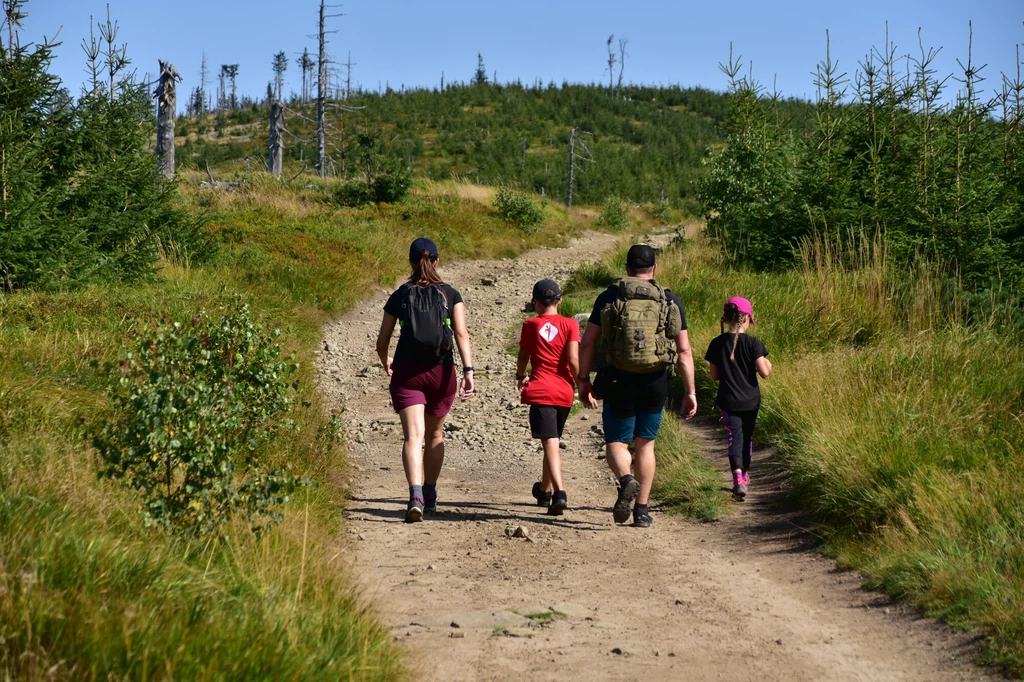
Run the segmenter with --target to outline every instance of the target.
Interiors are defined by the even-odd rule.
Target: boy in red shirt
[[[561,298],[560,286],[552,280],[544,279],[535,284],[533,290],[533,303],[537,315],[524,321],[521,333],[517,370],[517,378],[522,404],[530,404],[530,424],[532,436],[541,440],[544,452],[542,481],[534,484],[533,494],[539,506],[548,506],[548,515],[561,515],[567,507],[567,497],[563,485],[560,467],[560,439],[574,399],[575,379],[579,369],[578,351],[580,339],[579,324],[575,319],[560,316],[557,311]],[[528,362],[531,368],[530,375],[525,374]]]

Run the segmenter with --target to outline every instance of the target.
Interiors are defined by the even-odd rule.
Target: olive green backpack
[[[634,373],[652,373],[674,363],[676,352],[675,340],[681,329],[681,312],[677,306],[671,304],[666,291],[655,280],[626,277],[619,282],[617,299],[601,311],[602,344],[608,362],[617,369]]]

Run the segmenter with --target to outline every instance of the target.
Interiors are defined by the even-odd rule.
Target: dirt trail
[[[966,680],[989,679],[969,664],[972,642],[858,587],[857,576],[837,571],[833,563],[805,549],[805,538],[779,508],[769,461],[752,472],[753,489],[744,508],[719,523],[700,525],[652,509],[653,526],[647,530],[615,526],[610,515],[616,487],[603,460],[599,412],[579,412],[567,423],[563,467],[571,507],[563,518],[548,517],[533,502],[529,488],[539,476],[541,456],[530,435],[514,382],[514,360],[504,350],[513,341],[533,282],[549,275],[562,282],[577,263],[593,259],[615,244],[607,235],[590,235],[566,248],[534,250],[515,260],[461,262],[441,272],[465,297],[477,372],[477,395],[452,410],[445,468],[439,483],[440,512],[418,524],[402,524],[407,492],[400,456],[401,432],[373,346],[386,293],[381,291],[357,310],[328,327],[318,369],[331,405],[341,406],[351,454],[352,499],[347,515],[355,572],[365,594],[407,649],[416,678],[427,680],[585,679],[646,680]],[[718,432],[709,422],[692,428],[712,448],[720,448]],[[527,539],[507,537],[519,525],[529,534]]]

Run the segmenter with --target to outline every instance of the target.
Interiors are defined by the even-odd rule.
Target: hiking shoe
[[[548,515],[559,516],[567,509],[567,495],[565,491],[556,491],[553,495],[551,503],[548,508],[547,513]]]
[[[404,519],[405,523],[413,523],[421,521],[424,510],[424,506],[422,501],[413,499],[409,501],[407,511]]]
[[[741,502],[745,499],[747,492],[747,486],[743,481],[743,477],[739,477],[734,484],[732,493],[735,500]]]
[[[634,509],[633,514],[633,527],[643,528],[647,528],[651,526],[652,520],[647,509],[639,510]]]
[[[748,486],[749,486],[750,482],[749,475],[746,471],[742,475],[742,481],[743,485]]]
[[[537,506],[548,507],[550,506],[552,499],[552,493],[543,491],[542,487],[542,483],[538,481],[534,483],[532,490],[532,494],[536,501]]]
[[[423,508],[424,513],[437,513],[437,497],[425,499],[424,503]]]
[[[618,488],[618,496],[613,508],[613,518],[616,523],[626,523],[630,517],[633,502],[639,494],[640,490],[640,484],[636,479],[632,479],[624,485]]]

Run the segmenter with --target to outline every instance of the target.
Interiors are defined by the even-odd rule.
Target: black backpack
[[[453,333],[447,299],[438,285],[423,287],[413,285],[408,287],[407,295],[402,307],[402,337],[408,339],[409,348],[416,357],[424,359],[440,360],[452,352]]]

